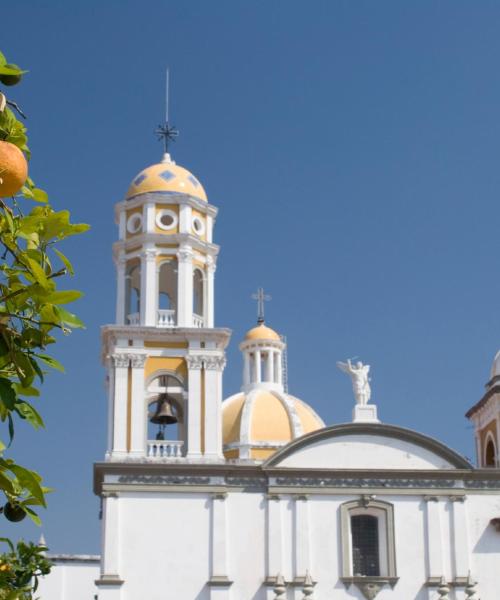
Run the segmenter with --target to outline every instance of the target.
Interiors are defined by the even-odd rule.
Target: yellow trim
[[[198,217],[202,222],[204,226],[204,231],[203,235],[199,235],[196,231],[193,226],[193,224],[191,221],[191,230],[193,235],[204,241],[206,241],[207,228],[206,215],[194,209],[192,209],[192,221],[194,217]]]
[[[253,448],[255,449],[251,449],[250,454],[251,454],[251,458],[258,460],[265,460],[268,458],[278,450],[274,449],[259,449]]]
[[[234,459],[239,457],[239,451],[236,449],[232,449],[224,451],[224,455],[226,459]]]
[[[187,348],[188,346],[188,342],[145,342],[144,345],[145,347],[170,349]]]
[[[127,370],[127,436],[126,440],[127,452],[130,452],[131,448],[131,432],[132,424],[131,420],[132,406],[132,387],[131,366],[129,366]]]
[[[155,233],[166,235],[170,235],[179,233],[179,209],[178,205],[172,205],[158,206],[157,204],[155,212]],[[163,210],[169,210],[175,213],[177,217],[177,225],[171,229],[165,230],[161,228],[156,224],[156,220],[158,213]]]
[[[148,379],[156,372],[165,370],[174,372],[181,376],[185,382],[187,379],[187,370],[184,358],[180,357],[148,357],[145,366],[145,378]]]

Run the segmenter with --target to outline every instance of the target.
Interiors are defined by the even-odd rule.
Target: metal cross
[[[166,93],[165,116],[165,125],[159,125],[155,132],[158,136],[158,140],[164,139],[165,153],[169,153],[168,152],[169,143],[175,141],[175,138],[179,135],[179,131],[173,126],[170,126],[169,121],[169,70],[167,67],[166,74]]]
[[[263,288],[259,287],[256,293],[252,294],[252,299],[257,300],[257,314],[258,318],[257,321],[259,324],[264,322],[264,301],[269,301],[273,298],[269,295],[265,294]]]

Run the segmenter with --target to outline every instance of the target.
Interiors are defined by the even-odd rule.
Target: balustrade
[[[204,326],[204,321],[203,317],[193,313],[193,326],[199,328],[205,327]]]
[[[157,321],[158,327],[174,327],[176,324],[176,317],[175,310],[171,309],[159,309],[158,312],[158,317]]]
[[[184,442],[181,440],[167,441],[169,440],[155,440],[147,442],[147,457],[152,458],[179,458],[183,456],[182,451]]]

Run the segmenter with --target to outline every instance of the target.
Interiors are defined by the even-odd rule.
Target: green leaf
[[[16,395],[11,383],[8,379],[0,378],[0,399],[7,408],[9,410],[14,410],[16,399]]]
[[[38,354],[35,356],[53,368],[62,372],[66,371],[65,370],[62,364],[54,358],[48,355],[42,354]]]
[[[28,387],[24,387],[20,384],[14,383],[13,386],[16,391],[17,395],[22,396],[34,397],[38,397],[41,395],[40,394],[39,390],[35,388],[30,386]]]
[[[7,60],[4,54],[0,51],[0,66],[4,66],[7,62]]]
[[[43,490],[40,485],[40,476],[36,473],[18,465],[11,465],[9,468],[11,472],[15,475],[17,479],[24,489],[28,490],[32,496],[41,502],[43,506],[46,506]]]
[[[34,200],[41,203],[47,203],[48,201],[48,194],[43,190],[39,188],[35,188],[32,190],[33,198]]]
[[[48,281],[45,273],[42,267],[34,260],[26,256],[26,260],[28,264],[30,269],[36,280],[42,287],[47,287]]]
[[[75,315],[64,309],[60,307],[54,307],[55,312],[59,314],[61,322],[71,327],[76,328],[85,328],[84,323]]]
[[[51,293],[45,298],[45,302],[53,304],[66,304],[74,301],[83,296],[82,292],[75,290],[64,290],[62,291],[56,291]]]
[[[39,516],[31,509],[27,506],[23,505],[23,507],[25,511],[31,519],[36,525],[41,526],[41,520]]]
[[[44,423],[41,416],[32,405],[24,401],[16,403],[16,410],[21,418],[26,420],[36,429],[44,427]]]
[[[74,271],[73,267],[71,263],[65,255],[61,252],[58,249],[54,248],[54,251],[63,263],[68,271],[69,274],[73,276],[74,275]]]

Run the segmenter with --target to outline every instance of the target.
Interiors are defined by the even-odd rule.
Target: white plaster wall
[[[231,588],[216,592],[207,586],[211,567],[210,511],[212,496],[206,493],[164,493],[120,494],[120,563],[119,574],[125,581],[119,596],[120,600],[216,600],[265,600],[273,597],[271,589],[262,585],[267,575],[267,502],[274,502],[260,492],[230,492],[224,502],[227,518],[227,573],[217,573],[235,581]],[[448,580],[468,575],[455,570],[456,542],[465,530],[468,544],[458,543],[458,551],[465,553],[473,575],[478,581],[478,596],[485,600],[496,598],[498,594],[498,573],[500,566],[500,535],[490,523],[491,518],[500,517],[500,494],[467,495],[464,503],[451,502],[447,495],[440,496],[437,504],[441,523],[440,532],[429,540],[442,546],[442,570]],[[376,498],[393,504],[394,508],[397,573],[400,579],[394,590],[383,588],[376,600],[438,600],[437,591],[424,586],[429,574],[428,533],[426,527],[427,503],[422,495],[396,495],[386,494]],[[364,600],[355,586],[347,591],[339,579],[342,567],[340,524],[340,504],[360,497],[358,495],[309,494],[310,573],[317,582],[314,594],[315,600]],[[93,600],[95,592],[93,581],[98,577],[97,566],[64,565],[56,567],[51,575],[43,581],[40,590],[41,600]],[[282,507],[283,573],[288,582],[303,573],[297,573],[295,553],[296,535],[294,528],[296,496],[283,494],[279,501]],[[464,522],[459,524],[460,532],[453,531],[453,512],[457,506],[464,509]],[[302,590],[289,588],[286,600],[302,600]],[[450,600],[465,600],[464,588],[450,593]]]
[[[55,564],[50,574],[40,580],[39,588],[35,596],[41,600],[93,600],[98,591],[93,582],[99,578],[99,563],[95,562],[91,563],[87,562],[69,562],[65,563]]]
[[[307,468],[377,469],[454,469],[453,465],[441,457],[426,449],[411,443],[398,439],[380,436],[368,435],[346,435],[323,440],[298,449],[278,463],[280,467]]]

